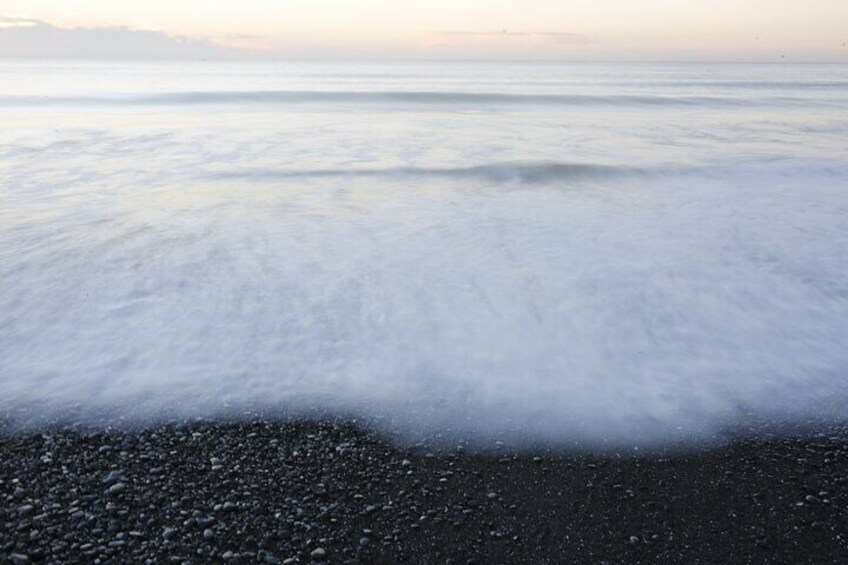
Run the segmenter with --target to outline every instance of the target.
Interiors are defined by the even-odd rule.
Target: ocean
[[[620,64],[451,62],[283,62],[275,63],[2,61],[0,76],[0,417],[24,428],[79,421],[129,425],[180,418],[235,418],[252,415],[361,418],[409,437],[461,438],[482,444],[499,439],[555,445],[632,446],[706,442],[775,425],[808,426],[848,418],[848,64]]]

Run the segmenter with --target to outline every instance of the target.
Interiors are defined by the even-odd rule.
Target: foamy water
[[[848,412],[848,65],[328,64],[24,63],[0,62],[0,415],[30,426],[66,416],[130,423],[190,416],[217,417],[256,410],[287,415],[323,413],[378,418],[403,432],[561,444],[650,444],[703,439],[761,422],[798,424],[844,420]]]

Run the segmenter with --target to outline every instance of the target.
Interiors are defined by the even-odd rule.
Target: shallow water
[[[289,63],[0,63],[0,73],[0,413],[24,423],[46,421],[70,409],[117,422],[192,416],[213,417],[255,408],[293,415],[311,411],[384,418],[402,430],[553,443],[655,444],[704,438],[759,422],[804,423],[848,418],[848,65]]]

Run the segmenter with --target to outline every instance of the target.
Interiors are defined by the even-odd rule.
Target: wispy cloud
[[[0,16],[0,30],[8,28],[34,27],[42,23],[37,20],[27,18],[8,16]]]
[[[251,54],[248,50],[221,45],[208,40],[171,35],[157,30],[114,27],[85,28],[81,27],[66,28],[58,27],[43,21],[28,18],[11,16],[0,16],[0,57],[41,58],[141,59],[239,58]]]
[[[568,32],[527,31],[514,31],[506,29],[501,30],[485,31],[475,31],[451,30],[438,32],[439,34],[449,36],[493,37],[502,38],[525,37],[542,37],[550,39],[558,43],[595,43],[597,40],[586,35],[578,33]]]

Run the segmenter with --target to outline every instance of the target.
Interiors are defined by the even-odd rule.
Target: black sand
[[[806,438],[742,441],[701,453],[647,458],[536,453],[511,454],[505,447],[481,456],[461,449],[432,454],[425,448],[397,448],[348,423],[256,422],[170,426],[134,432],[87,432],[65,428],[35,435],[0,436],[0,562],[96,563],[101,562],[201,563],[227,561],[231,563],[397,563],[848,563],[848,441],[843,433],[809,434]]]

